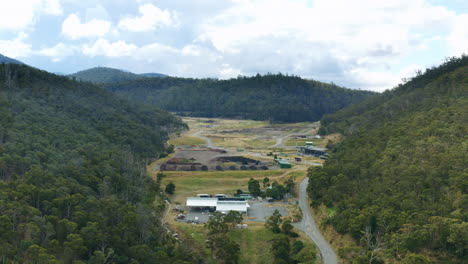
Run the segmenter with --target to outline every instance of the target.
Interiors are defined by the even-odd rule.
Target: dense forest
[[[382,263],[385,259],[405,263],[468,263],[468,257],[468,166],[468,56],[449,59],[438,67],[428,69],[395,88],[323,118],[321,134],[340,132],[346,136],[342,143],[334,144],[331,156],[323,168],[310,168],[309,173],[310,180],[309,191],[314,206],[324,204],[337,210],[327,220],[339,233],[352,235],[362,247],[358,250],[351,248],[341,249],[339,253],[358,263]]]
[[[349,105],[361,101],[375,93],[370,92],[345,89],[337,86],[316,81],[306,80],[299,77],[279,74],[239,78],[227,80],[170,78],[147,79],[105,84],[106,88],[132,100],[142,102],[168,110],[191,116],[237,118],[286,122],[317,121],[325,114],[332,113]]]
[[[166,112],[149,107],[137,106],[93,85],[77,82],[23,65],[0,64],[0,263],[193,263],[195,257],[181,246],[176,245],[168,238],[160,220],[164,205],[160,192],[160,180],[154,181],[145,174],[147,161],[168,151],[164,145],[169,132],[185,129],[185,125],[178,119]]]
[[[148,78],[162,77],[166,77],[166,75],[158,73],[149,73],[137,74],[129,72],[111,68],[103,67],[96,67],[90,69],[84,70],[73,74],[67,75],[71,78],[79,81],[83,81],[95,83],[101,83],[118,82],[132,80]]]

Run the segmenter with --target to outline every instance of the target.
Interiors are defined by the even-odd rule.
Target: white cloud
[[[80,19],[77,14],[70,14],[64,21],[62,25],[62,34],[73,40],[83,38],[98,37],[103,36],[110,31],[111,25],[109,21],[97,19],[93,19],[85,23],[81,23]]]
[[[31,45],[27,43],[24,41],[27,37],[27,35],[23,32],[21,32],[15,39],[9,40],[0,40],[0,54],[2,54],[9,57],[16,58],[27,57],[33,53]]]
[[[387,89],[391,89],[397,84],[402,82],[402,78],[407,78],[414,77],[416,71],[422,68],[420,65],[413,64],[407,66],[401,70],[395,73],[387,71],[380,71],[367,68],[361,68],[357,67],[350,70],[345,73],[348,82],[353,82],[355,86],[360,87],[364,87],[370,90],[381,92]]]
[[[67,45],[61,42],[56,45],[52,47],[40,49],[37,53],[40,55],[51,57],[54,62],[58,62],[65,58],[66,57],[74,55],[77,49],[75,46],[73,46]]]
[[[146,32],[155,30],[157,28],[165,26],[170,26],[174,25],[178,23],[177,15],[167,10],[163,10],[151,4],[146,4],[139,7],[140,16],[134,17],[129,17],[121,19],[118,26],[122,29],[134,32]]]
[[[82,50],[85,55],[93,57],[98,56],[117,57],[128,56],[132,55],[135,50],[137,50],[137,46],[133,44],[127,44],[125,41],[121,40],[111,43],[105,39],[99,39],[91,46],[85,44]]]
[[[34,24],[38,16],[43,15],[62,15],[62,8],[59,0],[12,0],[10,1],[3,1],[1,5],[0,12],[0,30],[5,30],[20,31]]]
[[[447,38],[447,42],[451,50],[450,53],[451,56],[458,56],[464,53],[468,55],[468,14],[463,14],[457,18],[451,31],[451,32]]]
[[[224,62],[246,74],[269,71],[273,72],[282,71],[327,81],[340,81],[338,84],[377,90],[382,90],[396,85],[401,79],[402,70],[397,66],[402,59],[407,58],[416,52],[429,49],[428,44],[434,35],[447,34],[452,29],[453,42],[460,43],[452,45],[454,50],[466,49],[467,21],[446,8],[432,5],[424,0],[407,1],[403,0],[376,1],[372,0],[343,1],[339,0],[317,0],[312,3],[306,0],[285,1],[279,0],[232,0],[233,6],[202,22],[198,27],[199,34],[198,41],[211,44],[224,57]]]
[[[62,15],[63,11],[60,1],[61,0],[47,0],[43,1],[43,6],[42,10],[47,14],[56,15]]]

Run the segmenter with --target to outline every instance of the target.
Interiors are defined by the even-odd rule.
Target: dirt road
[[[293,136],[307,134],[311,133],[315,131],[315,128],[313,129],[308,128],[302,131],[282,136],[276,138],[276,144],[270,146],[270,147],[277,148],[295,148],[294,146],[286,147],[285,145],[285,141],[289,138]]]
[[[216,148],[216,147],[213,142],[209,137],[203,136],[200,134],[204,132],[205,131],[199,130],[201,131],[198,131],[192,134],[193,137],[197,137],[201,139],[206,141],[207,142],[207,146],[208,148],[212,148],[212,149]]]
[[[322,259],[322,263],[327,264],[337,264],[337,257],[335,253],[328,242],[324,238],[317,227],[309,206],[309,201],[307,193],[307,187],[309,178],[307,177],[300,183],[299,198],[299,205],[303,213],[303,217],[302,221],[292,225],[301,230],[309,236],[314,242],[320,251]]]

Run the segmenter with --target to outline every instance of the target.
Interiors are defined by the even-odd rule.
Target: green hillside
[[[267,120],[283,122],[317,121],[325,114],[332,113],[349,105],[361,101],[375,93],[370,92],[345,89],[337,86],[316,81],[305,80],[299,77],[278,74],[271,75],[248,77],[240,77],[228,80],[168,78],[161,78],[147,79],[105,84],[105,88],[134,101],[142,102],[168,110],[191,116],[241,118],[259,120]]]
[[[119,98],[107,91],[89,84],[77,82],[23,65],[6,64],[0,66],[0,256],[1,263],[111,263],[161,263],[182,259],[192,262],[184,251],[165,238],[165,233],[160,223],[163,202],[159,194],[159,184],[146,175],[146,161],[167,152],[164,144],[169,132],[186,128],[181,122],[169,113],[149,107],[140,107]]]
[[[146,78],[143,76],[129,72],[124,71],[116,69],[104,67],[96,67],[89,69],[85,70],[69,75],[70,77],[75,79],[79,81],[85,81],[95,83],[100,83],[117,82],[130,80],[141,79]]]
[[[321,134],[340,132],[345,135],[345,140],[334,146],[330,159],[323,168],[313,168],[309,170],[310,183],[309,191],[315,207],[321,203],[337,208],[336,214],[331,214],[327,220],[338,232],[351,234],[362,247],[361,249],[344,248],[338,251],[356,263],[380,263],[384,260],[406,263],[468,263],[468,166],[468,56],[448,60],[439,67],[429,69],[396,88],[330,115],[325,116],[322,120]]]
[[[118,82],[149,78],[153,78],[166,77],[168,76],[163,74],[157,73],[147,73],[137,74],[121,70],[111,68],[103,67],[97,67],[85,70],[69,75],[70,78],[80,81],[85,81],[95,83],[107,83]]]

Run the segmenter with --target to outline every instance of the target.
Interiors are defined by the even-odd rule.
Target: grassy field
[[[286,172],[281,170],[269,171],[259,171],[196,171],[194,172],[178,171],[163,172],[166,176],[163,181],[163,185],[172,182],[176,185],[176,202],[184,203],[186,197],[195,196],[196,194],[203,193],[214,194],[219,193],[232,194],[238,189],[246,190],[248,181],[251,178],[262,179],[266,177],[274,179],[280,180]],[[153,173],[154,176],[157,173]]]
[[[175,138],[170,140],[168,143],[173,145],[175,146],[194,145],[202,145],[206,144],[206,141],[202,139],[196,137],[188,136],[182,136],[184,137]]]
[[[262,225],[250,225],[248,229],[241,229],[233,230],[228,233],[229,237],[235,241],[240,246],[241,252],[239,263],[254,264],[269,264],[273,263],[274,259],[270,251],[271,247],[269,241],[279,236],[280,235],[274,233]]]
[[[214,134],[206,135],[211,138],[215,144],[217,146],[225,148],[266,148],[276,143],[276,141],[272,139],[261,139],[257,138],[253,135],[239,134],[232,134],[224,135]]]
[[[280,236],[265,227],[263,223],[249,223],[248,229],[237,229],[229,231],[228,234],[229,238],[235,241],[240,247],[241,254],[239,259],[239,263],[248,264],[270,264],[274,262],[274,257],[271,253],[271,246],[270,241]],[[181,235],[181,239],[186,243],[190,243],[195,248],[205,256],[208,263],[217,263],[210,258],[210,250],[206,247],[207,229],[202,226],[204,225],[194,225],[182,223],[172,223],[171,226]],[[300,232],[300,238],[304,243],[307,249],[311,249],[311,252],[317,252],[314,245]]]

